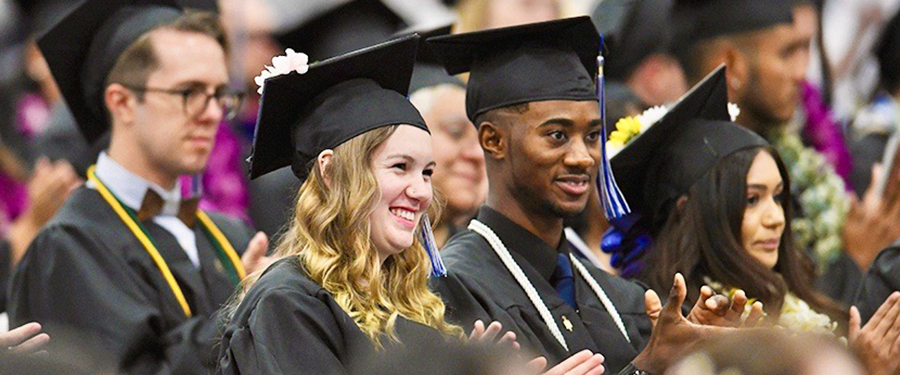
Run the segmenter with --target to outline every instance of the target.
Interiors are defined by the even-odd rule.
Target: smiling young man
[[[87,186],[75,191],[60,212],[41,230],[16,272],[11,289],[10,316],[14,325],[37,319],[52,336],[97,344],[97,350],[122,373],[153,373],[206,374],[215,366],[213,345],[219,333],[215,312],[230,296],[243,276],[263,263],[267,239],[259,234],[250,241],[251,230],[237,220],[198,211],[195,197],[183,198],[178,178],[181,174],[197,174],[205,168],[220,121],[239,104],[239,96],[228,91],[227,40],[215,14],[181,10],[176,2],[162,0],[133,5],[97,0],[89,0],[79,5],[40,39],[39,44],[84,136],[93,143],[111,128],[110,148],[100,156],[90,174]],[[53,342],[65,345],[73,342],[64,339]],[[242,259],[234,249],[246,250]]]
[[[584,349],[604,355],[607,371],[640,374],[645,370],[660,372],[681,347],[691,344],[706,327],[691,326],[680,313],[680,302],[671,300],[652,332],[648,311],[659,311],[654,293],[646,295],[642,286],[606,273],[572,258],[563,230],[563,219],[584,211],[601,162],[601,119],[593,74],[596,70],[600,39],[589,17],[569,19],[428,39],[450,74],[471,71],[466,98],[467,115],[478,126],[479,142],[485,154],[489,183],[488,201],[465,231],[451,238],[442,251],[449,277],[436,279],[435,287],[448,306],[448,315],[468,330],[476,320],[498,321],[512,330],[524,350],[546,356],[551,366]]]

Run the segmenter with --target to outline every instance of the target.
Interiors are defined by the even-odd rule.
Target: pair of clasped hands
[[[653,327],[650,339],[646,347],[632,362],[637,368],[651,373],[660,374],[685,351],[690,349],[696,343],[714,335],[741,328],[756,327],[764,316],[763,304],[757,301],[751,304],[749,314],[743,318],[746,306],[749,301],[743,291],[737,291],[730,297],[715,294],[709,286],[702,287],[699,298],[686,318],[683,314],[681,307],[686,299],[687,289],[685,281],[681,274],[677,274],[666,304],[663,305],[657,293],[649,289],[645,294],[646,312]],[[543,357],[538,357],[528,362],[525,366],[527,374],[562,375],[598,375],[604,373],[604,356],[584,349],[550,369],[545,369],[548,361]],[[496,345],[507,348],[519,349],[515,333],[508,331],[497,339],[502,329],[501,323],[495,321],[486,327],[480,320],[475,323],[474,328],[469,337],[470,342],[487,343],[495,341]]]

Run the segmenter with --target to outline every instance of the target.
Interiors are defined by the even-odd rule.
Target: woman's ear
[[[318,155],[317,160],[318,167],[321,174],[326,187],[331,188],[331,180],[330,171],[328,168],[334,154],[334,150],[329,149],[324,150]]]

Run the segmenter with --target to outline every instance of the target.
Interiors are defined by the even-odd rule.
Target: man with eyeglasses
[[[268,240],[236,220],[197,209],[198,186],[182,189],[178,176],[199,173],[205,168],[220,122],[237,111],[242,95],[228,90],[227,39],[217,17],[212,13],[183,10],[176,0],[136,0],[130,1],[86,0],[39,39],[39,45],[84,137],[92,144],[111,130],[110,145],[89,171],[87,186],[75,191],[65,205],[35,239],[13,278],[9,312],[13,326],[38,320],[51,336],[51,356],[61,345],[90,343],[115,372],[150,374],[208,374],[215,368],[214,343],[218,335],[217,311],[240,285],[241,278],[270,262],[264,255]],[[194,195],[183,199],[181,190],[190,190]]]

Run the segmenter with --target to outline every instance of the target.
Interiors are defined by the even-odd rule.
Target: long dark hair
[[[815,272],[813,265],[807,254],[793,245],[790,221],[793,216],[790,194],[782,194],[780,199],[785,215],[785,226],[779,247],[778,261],[773,269],[767,268],[748,253],[742,243],[742,223],[746,205],[747,173],[759,152],[768,152],[775,160],[782,178],[784,192],[790,192],[790,182],[786,167],[777,152],[768,146],[738,151],[724,158],[690,188],[683,203],[675,205],[659,232],[643,278],[656,290],[668,291],[671,287],[673,274],[680,272],[685,276],[688,286],[688,300],[696,301],[705,277],[728,286],[743,289],[749,297],[762,301],[768,314],[775,317],[779,315],[785,296],[789,291],[805,301],[816,311],[829,315],[843,326],[848,321],[848,315],[837,303],[812,289]]]

